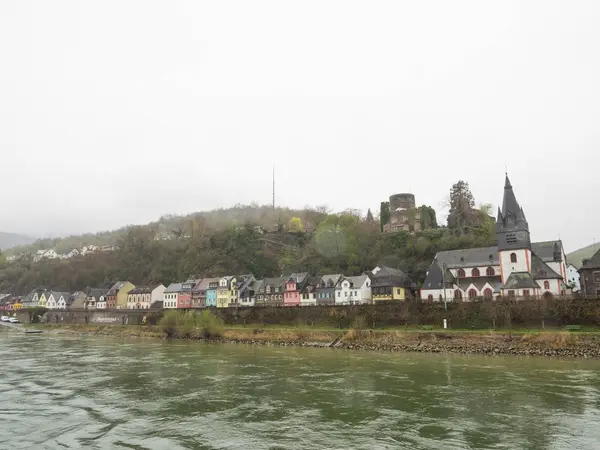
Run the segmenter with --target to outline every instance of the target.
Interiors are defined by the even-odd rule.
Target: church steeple
[[[507,174],[506,174],[502,207],[498,209],[498,216],[496,224],[496,228],[499,250],[503,250],[525,248],[530,248],[529,226],[524,213],[516,198],[511,182]]]

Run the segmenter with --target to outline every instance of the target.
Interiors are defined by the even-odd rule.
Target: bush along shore
[[[400,352],[446,353],[469,354],[546,356],[600,358],[600,332],[542,331],[478,331],[434,330],[428,331],[370,330],[364,326],[364,321],[358,318],[349,330],[319,329],[299,326],[287,329],[253,328],[247,327],[225,328],[222,320],[208,311],[199,314],[170,310],[157,325],[37,325],[36,328],[63,334],[80,334],[125,337],[143,337],[173,339],[200,340],[209,342],[280,346],[285,347],[330,347],[342,349]]]

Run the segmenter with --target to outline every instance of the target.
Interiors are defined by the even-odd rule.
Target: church
[[[470,301],[478,297],[490,298],[494,299],[500,296],[522,298],[566,294],[566,257],[561,240],[532,243],[530,237],[529,226],[523,210],[518,203],[507,174],[505,181],[502,209],[498,208],[496,224],[497,246],[446,251],[438,252],[428,271],[421,290],[421,299],[432,301],[451,301],[455,299]]]

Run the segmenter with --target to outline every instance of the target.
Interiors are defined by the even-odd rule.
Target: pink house
[[[287,279],[285,283],[284,300],[284,306],[300,306],[300,292],[303,286],[308,278],[308,273],[304,272],[302,273],[292,273]]]

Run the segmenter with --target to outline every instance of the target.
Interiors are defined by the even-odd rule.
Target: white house
[[[47,296],[46,304],[46,308],[51,309],[57,309],[57,302],[54,291]]]
[[[103,294],[97,299],[96,304],[96,309],[106,309],[107,307],[107,303],[106,294]]]
[[[86,245],[88,246],[83,246],[80,252],[81,255],[85,255],[96,252],[99,248],[97,246],[93,245]]]
[[[566,270],[567,272],[567,284],[573,287],[572,288],[573,292],[578,292],[581,290],[580,277],[578,270],[574,265],[569,263]]]
[[[38,250],[35,257],[34,256],[34,261],[37,262],[41,260],[42,258],[49,259],[56,259],[60,257],[56,252],[55,250],[51,249],[47,250]]]
[[[69,300],[71,296],[71,294],[67,292],[56,292],[52,295],[56,300],[58,310],[59,309],[66,309],[69,305]]]
[[[162,284],[160,284],[153,289],[151,293],[151,302],[150,300],[151,305],[158,301],[163,301],[164,297],[164,293],[166,289],[166,287]]]
[[[77,256],[81,253],[76,249],[72,249],[71,251],[67,253],[62,255],[62,258],[65,259],[69,259],[73,257]]]
[[[428,271],[421,290],[421,298],[431,301],[449,301],[456,299],[472,300],[478,297],[495,298],[502,296],[527,298],[548,295],[562,295],[566,293],[566,258],[561,241],[552,241],[531,243],[528,223],[523,210],[517,202],[511,183],[507,175],[505,182],[503,202],[496,223],[497,246],[438,252]]]
[[[163,308],[168,309],[173,309],[177,308],[178,299],[178,295],[182,288],[182,283],[171,283],[163,292]]]
[[[344,277],[342,281],[335,287],[335,305],[351,305],[371,303],[371,281],[368,275],[363,274],[363,275],[351,277]]]

